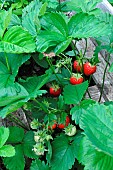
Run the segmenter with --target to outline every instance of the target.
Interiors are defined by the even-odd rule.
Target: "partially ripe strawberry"
[[[57,123],[55,123],[51,126],[48,126],[48,129],[52,129],[53,130],[57,128]]]
[[[49,91],[52,96],[57,97],[61,94],[61,89],[58,85],[54,85],[50,87]]]
[[[86,76],[92,75],[92,74],[96,72],[96,65],[91,65],[91,63],[90,62],[86,62],[83,66],[83,71]]]
[[[81,72],[82,70],[82,64],[77,60],[75,60],[73,64],[74,71],[75,69],[77,72]]]
[[[56,129],[57,125],[56,123],[52,125],[52,128],[53,130]]]
[[[65,127],[69,125],[70,121],[70,120],[69,116],[66,116],[65,124],[61,123],[63,124],[58,124],[58,128],[60,129],[64,129]]]
[[[84,79],[83,78],[80,74],[72,74],[71,79],[70,77],[70,82],[72,85],[81,84],[82,83]]]
[[[70,122],[70,120],[69,116],[66,116],[66,126],[68,126]]]

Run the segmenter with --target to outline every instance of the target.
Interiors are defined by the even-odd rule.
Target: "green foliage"
[[[24,153],[24,155],[30,158],[36,158],[36,156],[33,150],[32,151],[33,147],[34,143],[35,145],[34,137],[34,133],[31,131],[30,131],[26,133],[23,140],[23,145],[22,145]]]
[[[80,38],[97,37],[103,36],[110,34],[111,34],[111,27],[110,29],[109,24],[106,23],[106,26],[105,23],[106,22],[99,22],[101,21],[94,16],[95,15],[90,15],[82,13],[78,14],[77,14],[72,17],[71,18],[68,24],[69,30],[69,35],[75,38]]]
[[[15,150],[13,146],[9,145],[4,145],[6,142],[9,136],[9,129],[4,127],[0,127],[0,156],[3,157],[11,157],[15,155]]]
[[[66,6],[64,6],[63,10],[64,10],[68,11],[66,10],[71,11],[76,11],[78,13],[82,12],[87,13],[89,13],[93,10],[95,10],[96,6],[99,2],[102,2],[102,0],[95,0],[97,1],[93,0],[89,1],[90,0],[80,0],[82,1],[76,0],[77,1],[73,0],[69,0],[71,1],[67,1]]]
[[[21,128],[14,126],[10,126],[12,127],[9,127],[10,134],[9,135],[7,142],[11,143],[15,143],[22,142],[24,135],[24,130]]]
[[[74,120],[76,124],[79,124],[80,119],[82,114],[84,114],[84,112],[88,109],[86,108],[90,108],[88,107],[96,102],[95,101],[88,99],[87,100],[83,100],[80,104],[75,106],[70,110],[70,114],[72,115],[72,120]]]
[[[112,134],[113,128],[113,124],[112,120],[113,114],[113,107],[112,105],[106,106],[102,104],[101,105],[97,104],[90,106],[86,111],[81,117],[80,126],[84,131],[88,138],[95,147],[106,154],[110,155],[111,156],[113,155],[112,142],[113,138]],[[92,125],[92,122],[96,122],[94,123]]]
[[[0,150],[0,156],[3,157],[11,157],[15,155],[15,150],[13,146],[9,145],[5,145],[1,147]]]
[[[53,153],[51,163],[51,169],[54,170],[60,169],[61,170],[65,170],[63,169],[67,170],[71,169],[71,168],[74,163],[77,153],[78,148],[77,147],[78,143],[77,143],[79,139],[83,137],[78,135],[73,138],[67,136],[62,134],[62,135],[59,136],[55,138],[54,142],[52,144],[53,149]]]
[[[1,10],[0,13],[0,22],[1,20],[0,25],[0,40],[1,40],[5,31],[8,26],[11,19],[11,15],[12,11],[10,9],[9,11]]]
[[[68,28],[66,23],[64,19],[61,15],[62,14],[54,13],[48,13],[43,17],[42,17],[41,21],[41,25],[45,30],[46,31],[42,31],[37,37],[37,50],[40,52],[46,51],[49,48],[47,47],[53,46],[51,47],[57,46],[54,48],[54,52],[57,54],[61,53],[63,51],[67,48],[71,41],[71,39],[72,38],[68,37]]]
[[[37,1],[32,1],[28,6],[23,9],[22,18],[22,26],[28,30],[30,34],[34,37],[36,37],[40,29],[40,22],[38,16],[42,14],[43,16],[43,4],[41,2]]]
[[[20,144],[15,146],[15,152],[16,150],[15,156],[14,156],[10,158],[4,158],[4,163],[8,170],[24,170],[25,164],[25,162],[23,154],[22,146]]]
[[[0,127],[0,148],[4,145],[8,138],[9,134],[9,129],[8,128]]]
[[[85,166],[84,170],[88,170],[92,169],[93,170],[98,169],[96,170],[100,169],[104,170],[108,168],[108,166],[110,170],[112,170],[113,164],[113,157],[111,157],[111,156],[104,153],[99,150],[94,148],[94,146],[92,146],[91,142],[88,140],[86,136],[85,136],[81,142],[80,141],[80,146],[79,150],[78,157],[79,162],[83,164],[84,166],[85,164]]]
[[[18,26],[14,26],[12,27],[7,31],[2,39],[2,41],[0,41],[0,52],[13,53],[31,53],[35,51],[35,42],[32,37],[27,31],[22,28],[24,27]]]
[[[88,81],[83,82],[82,84],[76,85],[72,85],[70,84],[65,86],[63,94],[64,95],[64,99],[66,104],[77,104],[82,100],[83,96],[85,93],[88,87]]]
[[[41,160],[37,159],[34,161],[33,160],[30,168],[30,170],[43,170],[41,169],[46,170],[50,170],[50,169],[47,164],[46,166],[45,163],[40,161]]]
[[[113,72],[113,63],[110,65],[109,72]]]
[[[23,0],[21,1],[17,0],[0,1],[0,87],[0,116],[3,120],[5,117],[13,119],[18,125],[23,127],[12,126],[8,128],[0,127],[0,155],[7,170],[22,170],[26,169],[26,162],[31,161],[30,170],[56,170],[83,169],[80,164],[84,165],[84,170],[113,170],[113,135],[113,121],[112,123],[113,116],[112,112],[113,108],[113,103],[109,101],[101,104],[90,99],[85,99],[86,92],[90,83],[90,78],[84,74],[83,70],[80,72],[85,81],[81,84],[75,85],[71,85],[69,80],[72,73],[76,72],[73,67],[73,61],[79,58],[81,61],[81,66],[87,60],[81,50],[80,53],[76,48],[76,44],[79,39],[85,38],[96,38],[98,45],[95,51],[95,59],[98,55],[98,52],[104,48],[109,52],[113,52],[113,37],[112,32],[113,22],[113,18],[110,14],[102,12],[100,9],[96,9],[96,4],[103,0],[80,0],[73,0],[62,2],[54,0]],[[25,113],[25,116],[28,126],[24,125],[16,116],[12,117],[7,115],[15,111],[22,106]],[[61,93],[58,97],[50,96],[49,90],[53,83],[61,88]],[[73,126],[77,132],[77,133],[70,137],[66,130],[72,130]],[[68,13],[62,13],[62,11],[73,12],[74,16],[68,18]],[[113,69],[111,64],[109,71],[112,72]],[[61,123],[64,127],[60,128]]]

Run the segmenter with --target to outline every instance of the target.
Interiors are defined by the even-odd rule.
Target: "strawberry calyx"
[[[53,85],[49,88],[53,88],[55,92],[59,89],[60,89],[60,86],[57,84],[51,84]]]
[[[77,79],[77,80],[81,78],[83,78],[81,74],[77,73],[72,73],[72,76],[70,77],[73,77]]]

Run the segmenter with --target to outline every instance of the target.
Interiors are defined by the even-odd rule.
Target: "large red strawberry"
[[[82,76],[80,76],[82,75],[78,73],[76,74],[72,74],[71,79],[70,77],[70,82],[72,85],[81,84],[83,81],[84,80]]]
[[[75,60],[73,64],[74,71],[75,69],[77,72],[81,72],[82,70],[82,63],[80,62],[81,61]]]
[[[91,65],[91,63],[90,62],[86,62],[83,66],[83,70],[85,75],[87,76],[91,75],[96,72],[96,65]]]
[[[61,89],[58,85],[55,85],[51,86],[49,90],[50,94],[54,96],[55,97],[59,96],[61,93]]]

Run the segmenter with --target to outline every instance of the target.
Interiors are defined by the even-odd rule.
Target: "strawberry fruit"
[[[82,74],[72,74],[71,79],[70,77],[70,82],[72,85],[81,84],[82,83],[84,79],[83,78],[81,75]]]
[[[83,70],[85,75],[88,76],[89,76],[96,72],[96,65],[91,65],[91,63],[90,62],[86,62],[83,66]]]
[[[80,61],[76,60],[75,60],[73,64],[74,71],[75,69],[77,72],[81,72],[82,70],[82,65]]]
[[[50,87],[49,92],[52,96],[57,97],[61,94],[61,89],[58,85],[54,85]]]
[[[65,125],[63,124],[58,124],[58,128],[60,129],[64,129],[65,127]]]
[[[65,127],[69,125],[70,121],[70,120],[69,116],[66,116],[65,124],[61,123],[62,124],[58,124],[58,128],[60,129],[64,129]]]

